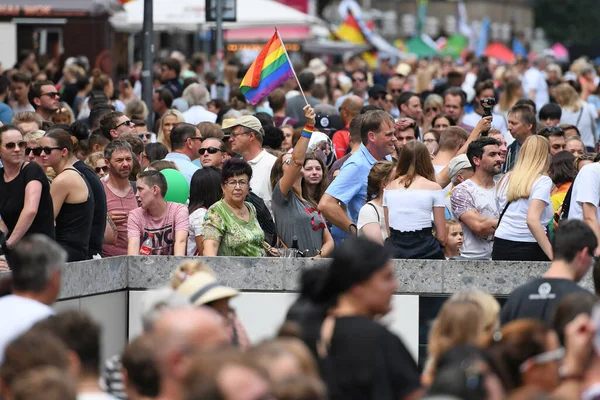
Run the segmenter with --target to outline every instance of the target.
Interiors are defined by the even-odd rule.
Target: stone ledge
[[[538,262],[460,261],[425,260],[392,260],[397,278],[400,285],[398,293],[405,294],[439,295],[450,294],[465,288],[479,288],[491,294],[500,296],[509,294],[514,288],[536,277],[541,276],[549,264]],[[175,268],[189,258],[185,257],[159,256],[123,256],[119,257],[71,263],[67,264],[63,272],[61,299],[86,296],[114,291],[132,289],[149,289],[158,287],[168,283]],[[278,292],[285,291],[297,292],[299,288],[299,277],[302,269],[312,266],[325,265],[327,260],[296,258],[195,257],[214,269],[223,283],[244,291]],[[590,272],[581,284],[585,287],[593,290]]]

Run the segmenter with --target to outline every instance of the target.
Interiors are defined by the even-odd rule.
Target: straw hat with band
[[[186,277],[184,281],[177,287],[176,292],[181,295],[186,297],[194,305],[204,305],[217,300],[235,297],[235,296],[239,295],[239,291],[220,283],[213,274],[207,271],[198,271]]]

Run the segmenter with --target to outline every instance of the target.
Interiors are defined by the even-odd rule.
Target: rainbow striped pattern
[[[285,51],[284,46],[276,32],[252,64],[243,79],[240,85],[240,89],[250,104],[255,105],[275,89],[282,85],[285,81],[294,76],[292,66]]]

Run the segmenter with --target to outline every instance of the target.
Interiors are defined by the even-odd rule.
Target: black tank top
[[[73,168],[67,168],[64,170],[71,170],[77,172],[88,188],[88,197],[85,202],[77,204],[63,203],[61,209],[56,217],[56,225],[55,229],[56,237],[56,241],[68,252],[68,262],[79,261],[88,259],[89,237],[90,239],[94,209],[94,200],[90,195],[91,189],[87,181],[80,172]]]

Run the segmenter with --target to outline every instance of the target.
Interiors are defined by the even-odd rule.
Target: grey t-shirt
[[[311,257],[316,255],[322,247],[323,239],[323,229],[327,229],[326,225],[326,221],[316,208],[308,202],[302,202],[291,189],[286,198],[282,195],[279,181],[273,189],[272,198],[272,207],[278,236],[288,247],[292,247],[293,237],[296,236],[298,240],[298,248],[303,252],[306,257]]]

